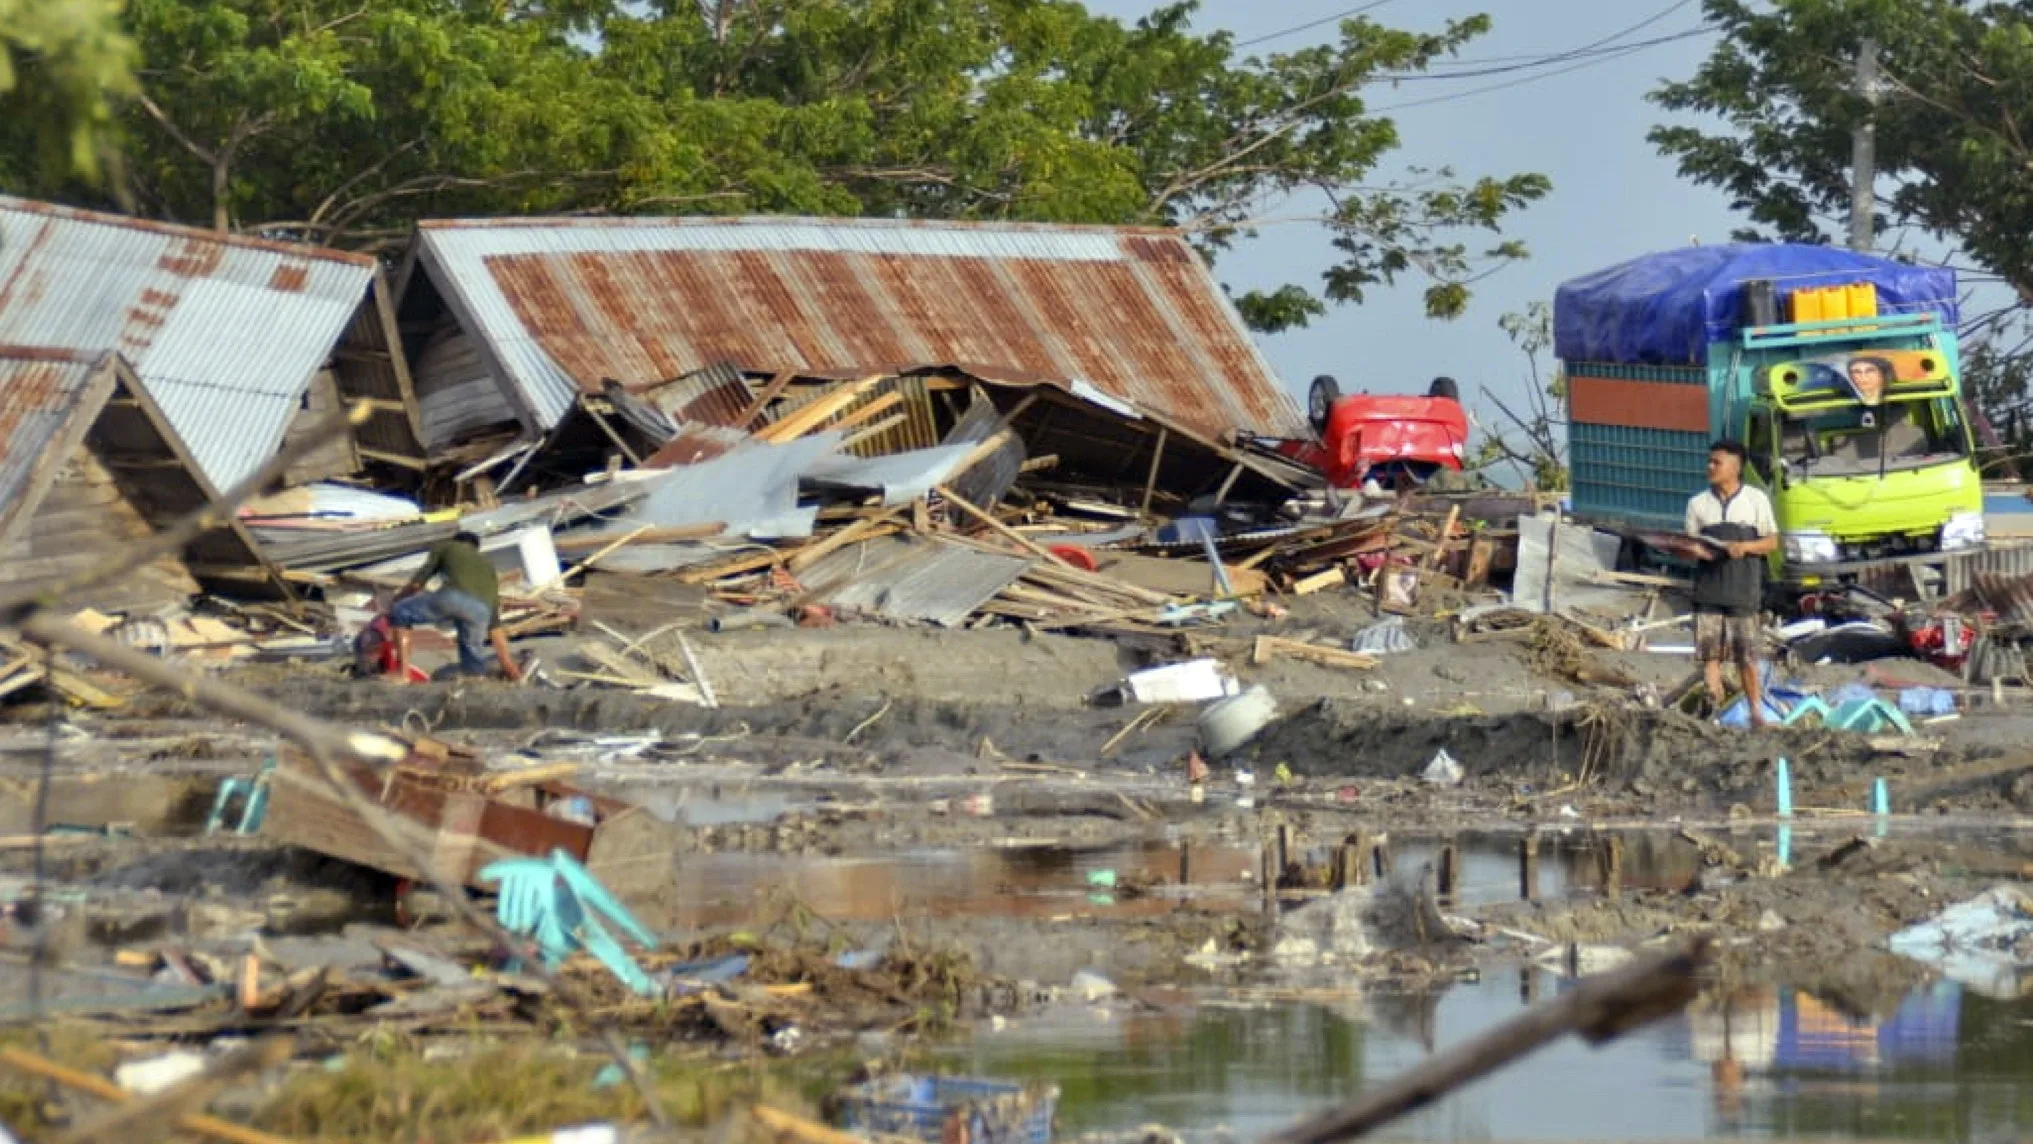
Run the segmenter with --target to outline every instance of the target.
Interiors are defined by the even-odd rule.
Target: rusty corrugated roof
[[[984,376],[1032,376],[1063,383],[1079,381],[1215,439],[1230,428],[1271,435],[1302,435],[1303,418],[1201,260],[1180,234],[1161,230],[878,220],[634,218],[424,222],[419,229],[420,261],[467,330],[482,339],[525,415],[548,429],[577,397],[610,377],[639,388],[726,361],[752,369],[823,373],[892,370],[936,362],[965,362]]]
[[[29,507],[26,496],[37,472],[56,443],[79,416],[96,416],[97,408],[80,408],[104,368],[99,362],[71,352],[40,347],[0,346],[0,538],[8,535],[21,511]]]
[[[377,268],[372,259],[330,250],[245,238],[0,196],[0,343],[43,346],[90,355],[117,352],[126,357],[215,488],[226,488],[253,472],[277,449],[312,377],[328,358],[366,295]]]

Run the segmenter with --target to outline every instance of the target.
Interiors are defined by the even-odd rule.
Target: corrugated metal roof
[[[0,535],[5,535],[13,519],[25,505],[23,501],[38,465],[78,412],[78,405],[102,367],[81,355],[33,350],[20,347],[0,347]]]
[[[117,351],[127,358],[214,486],[224,489],[254,471],[276,450],[307,386],[345,331],[374,279],[372,259],[328,250],[230,236],[0,196],[0,343],[47,346],[93,355]]]
[[[804,583],[820,586],[826,600],[837,607],[858,608],[898,620],[925,621],[953,627],[963,623],[974,611],[1018,579],[1033,563],[1028,557],[995,554],[950,544],[915,542],[889,537],[853,545],[826,556],[804,572]]]
[[[464,325],[484,339],[528,416],[547,429],[579,393],[610,377],[640,387],[726,360],[757,370],[870,371],[936,363],[969,363],[984,376],[1024,376],[1087,383],[1214,439],[1231,427],[1269,435],[1301,435],[1304,420],[1199,257],[1179,233],[1149,230],[875,220],[641,218],[424,222],[420,227],[420,260]]]

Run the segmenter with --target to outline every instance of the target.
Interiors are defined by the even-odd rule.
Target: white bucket
[[[1264,686],[1254,685],[1237,695],[1217,701],[1206,708],[1199,717],[1198,727],[1203,746],[1208,754],[1215,756],[1225,755],[1242,747],[1258,734],[1276,716],[1276,701]]]

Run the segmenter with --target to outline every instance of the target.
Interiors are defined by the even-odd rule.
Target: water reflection
[[[1910,995],[1892,1012],[1876,1018],[1847,1013],[1807,992],[1789,988],[1748,989],[1703,998],[1689,1013],[1599,1049],[1565,1040],[1392,1127],[1388,1136],[1417,1139],[1681,1139],[1733,1135],[1805,1136],[1850,1135],[1949,1140],[2022,1138],[2033,1131],[2033,998],[1999,1003],[1939,982]],[[1223,1127],[1246,1139],[1389,1077],[1517,1012],[1527,992],[1549,998],[1572,983],[1523,969],[1536,978],[1525,990],[1518,976],[1503,972],[1426,999],[1369,997],[1357,1005],[1278,1003],[1246,1008],[1212,1005],[1155,1015],[1084,1010],[982,1031],[964,1045],[940,1051],[940,1064],[956,1072],[1055,1080],[1062,1088],[1061,1125],[1068,1132],[1127,1130],[1154,1120],[1199,1137]]]

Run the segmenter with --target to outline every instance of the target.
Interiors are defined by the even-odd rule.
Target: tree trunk
[[[211,185],[213,204],[212,230],[223,235],[231,231],[230,189],[230,157],[223,148],[214,153],[211,164]]]

